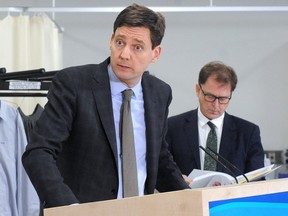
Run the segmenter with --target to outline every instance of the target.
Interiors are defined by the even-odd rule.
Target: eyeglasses
[[[231,98],[231,96],[229,97],[218,97],[214,95],[207,93],[204,92],[201,85],[199,84],[201,90],[204,96],[204,99],[209,102],[213,102],[217,99],[219,100],[217,101],[221,104],[225,104],[229,103],[229,102]]]

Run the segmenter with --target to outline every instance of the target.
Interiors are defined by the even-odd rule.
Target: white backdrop
[[[239,82],[229,106],[228,112],[253,122],[260,126],[264,150],[282,150],[288,148],[288,142],[286,138],[288,115],[287,109],[288,97],[288,13],[266,12],[254,13],[236,12],[219,13],[164,13],[167,23],[167,28],[163,43],[163,51],[159,62],[150,66],[150,72],[170,84],[173,90],[173,99],[170,109],[170,115],[174,115],[197,107],[198,103],[195,93],[195,87],[200,69],[205,63],[214,60],[219,60],[233,67],[238,74]],[[77,20],[71,20],[73,15],[59,13],[56,21],[65,28],[64,39],[64,66],[92,63],[97,63],[105,59],[109,54],[109,42],[112,31],[112,27],[116,14],[77,14]]]
[[[256,123],[260,126],[262,139],[265,150],[280,150],[288,148],[286,136],[288,129],[286,122],[288,118],[287,108],[288,100],[288,21],[288,12],[188,12],[184,13],[164,13],[167,24],[166,33],[163,42],[163,52],[160,61],[150,67],[151,72],[171,85],[174,97],[170,109],[170,115],[174,115],[197,107],[198,103],[195,94],[195,86],[200,68],[209,61],[220,60],[232,66],[238,74],[239,82],[229,106],[228,112]],[[112,24],[118,13],[56,13],[56,22],[64,28],[63,41],[63,67],[82,64],[97,63],[105,59],[109,54],[109,41],[112,31]],[[126,6],[134,2],[150,6],[209,6],[209,0],[126,0],[121,1],[103,0],[56,0],[56,7],[79,7]],[[288,0],[273,1],[269,0],[214,0],[213,4],[217,6],[288,6]],[[16,0],[12,2],[8,0],[2,0],[0,6],[18,6],[51,7],[51,0]]]

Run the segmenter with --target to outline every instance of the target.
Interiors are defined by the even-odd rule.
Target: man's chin
[[[218,113],[209,113],[208,118],[211,119],[215,119],[221,116],[221,114],[217,112]]]

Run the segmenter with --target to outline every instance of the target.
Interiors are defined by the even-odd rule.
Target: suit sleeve
[[[31,136],[31,141],[28,145],[22,157],[23,164],[45,208],[46,207],[66,205],[79,202],[69,187],[65,183],[56,164],[56,161],[63,145],[69,136],[69,133],[71,129],[73,116],[75,112],[74,109],[76,97],[76,89],[72,79],[70,78],[69,73],[58,72],[54,79],[48,94],[48,101],[42,114],[36,124]]]
[[[262,146],[260,134],[260,130],[259,126],[255,125],[253,128],[250,139],[250,144],[247,153],[246,168],[245,172],[247,172],[255,170],[259,168],[264,167],[264,151]]]

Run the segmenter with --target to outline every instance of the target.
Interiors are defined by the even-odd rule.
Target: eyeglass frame
[[[216,98],[218,100],[219,104],[228,104],[230,101],[232,97],[232,92],[230,97],[218,97],[212,94],[206,93],[204,91],[200,83],[199,85],[201,90],[204,96],[204,99],[208,102],[215,102]],[[227,99],[227,102],[223,102],[223,101],[221,103],[221,100],[225,100]],[[207,100],[207,98],[209,98],[210,96],[210,99]]]

